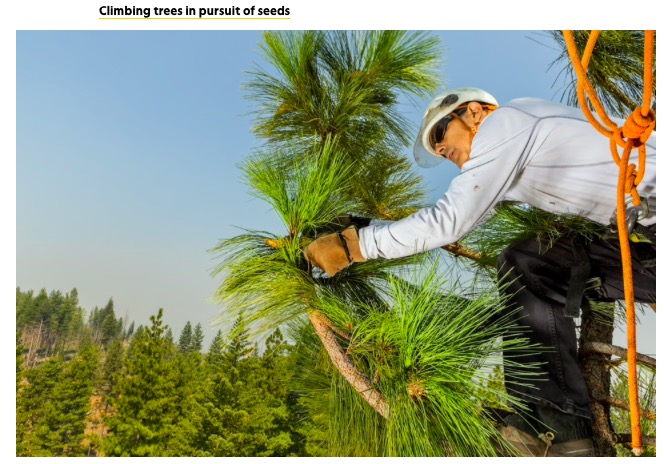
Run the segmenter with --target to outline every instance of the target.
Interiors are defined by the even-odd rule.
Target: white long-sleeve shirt
[[[536,99],[525,98],[511,101],[491,113],[481,124],[472,142],[470,158],[463,166],[459,175],[452,181],[448,190],[432,207],[425,208],[400,221],[372,224],[359,230],[361,252],[367,259],[401,257],[437,248],[457,241],[481,222],[498,202],[504,200],[519,201],[557,214],[577,214],[607,226],[616,208],[616,194],[619,169],[611,155],[609,139],[593,128],[581,110],[563,105]],[[647,225],[655,223],[656,173],[656,135],[654,131],[647,143],[647,159],[645,176],[638,187],[639,195],[647,198],[652,216],[640,223]],[[637,150],[632,150],[632,162],[638,166]],[[623,120],[615,120],[622,127]]]

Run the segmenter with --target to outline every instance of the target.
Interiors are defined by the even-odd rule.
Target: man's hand
[[[331,277],[354,262],[365,262],[366,260],[362,255],[360,250],[358,229],[353,225],[340,232],[335,233],[323,236],[315,240],[304,249],[304,255],[306,260],[314,266],[323,270],[327,275]]]

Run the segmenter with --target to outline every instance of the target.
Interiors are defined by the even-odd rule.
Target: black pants
[[[567,314],[566,305],[570,280],[574,278],[574,265],[578,260],[578,247],[582,246],[590,266],[590,277],[599,277],[601,284],[598,300],[613,301],[624,298],[620,248],[617,240],[595,240],[589,243],[583,239],[567,237],[559,240],[548,250],[547,245],[534,239],[521,242],[504,250],[499,259],[499,275],[510,282],[506,288],[512,308],[519,308],[515,314],[524,331],[517,336],[526,337],[533,343],[539,343],[545,348],[540,351],[523,356],[518,360],[532,367],[539,375],[525,382],[506,366],[505,371],[505,384],[509,393],[529,403],[549,407],[568,414],[590,418],[589,397],[583,377],[577,362],[577,343],[575,319]],[[634,244],[632,253],[635,299],[640,302],[655,302],[655,264],[645,259],[642,247],[654,248],[648,244]]]

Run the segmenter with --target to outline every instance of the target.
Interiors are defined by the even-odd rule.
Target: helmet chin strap
[[[470,141],[472,142],[473,139],[478,130],[479,126],[479,122],[472,126],[467,123],[462,117],[454,112],[450,114],[456,119],[460,121],[463,125],[469,132]],[[487,110],[487,116],[496,109],[499,107],[495,105],[480,105],[483,109]],[[470,109],[466,110],[470,112]]]

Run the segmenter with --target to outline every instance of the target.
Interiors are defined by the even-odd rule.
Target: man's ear
[[[471,115],[473,123],[478,124],[481,120],[483,116],[483,110],[482,105],[478,102],[473,101],[468,104],[468,110]]]

